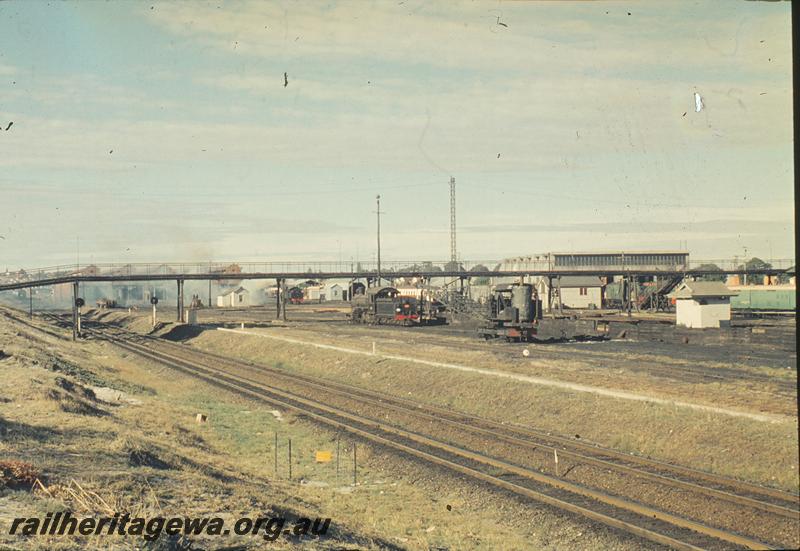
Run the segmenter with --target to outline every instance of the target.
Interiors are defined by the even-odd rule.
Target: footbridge
[[[394,261],[377,264],[373,262],[196,262],[174,263],[112,263],[83,265],[74,264],[45,267],[0,274],[0,292],[60,285],[72,285],[73,311],[79,300],[79,284],[95,282],[134,282],[175,281],[177,288],[177,320],[184,323],[184,281],[212,281],[275,280],[278,289],[285,289],[287,281],[312,279],[318,281],[333,279],[364,280],[368,286],[401,278],[415,278],[419,281],[442,279],[463,283],[474,278],[521,278],[538,276],[556,279],[562,276],[593,275],[602,277],[631,278],[646,276],[665,278],[736,274],[750,277],[794,274],[794,259],[772,260],[769,267],[743,269],[741,263],[735,260],[696,260],[679,265],[626,264],[624,260],[619,263],[608,265],[557,267],[550,262],[533,262],[507,269],[503,261],[491,260],[469,261]],[[282,292],[276,294],[276,309],[280,313],[282,306]]]

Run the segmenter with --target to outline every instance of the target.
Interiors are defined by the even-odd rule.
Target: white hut
[[[228,291],[217,297],[217,307],[245,307],[249,306],[249,291],[242,287],[238,287]]]
[[[548,295],[548,279],[543,277],[538,281],[537,291],[545,309],[549,309],[548,296],[553,296],[554,307],[558,302],[557,293],[560,288],[562,307],[569,308],[583,309],[590,308],[600,308],[602,304],[604,283],[598,276],[562,276],[559,278],[553,278],[552,283],[553,288]]]
[[[719,282],[684,281],[668,296],[676,300],[676,324],[690,328],[718,328],[722,325],[729,324],[731,318],[730,297],[738,294]]]
[[[323,287],[320,285],[310,285],[303,288],[303,295],[304,301],[309,302],[320,302],[324,300],[325,293]]]
[[[330,301],[339,301],[344,300],[343,295],[343,290],[342,286],[336,283],[330,285],[326,285],[324,294],[325,300]]]

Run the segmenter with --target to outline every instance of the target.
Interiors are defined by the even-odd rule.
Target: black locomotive
[[[499,285],[493,289],[489,304],[489,313],[486,326],[478,330],[479,334],[486,339],[497,338],[504,338],[509,341],[532,341],[537,333],[542,313],[541,301],[539,299],[532,284],[513,283],[515,284]]]
[[[421,292],[416,296],[403,296],[398,289],[391,287],[373,287],[368,289],[362,294],[355,295],[351,302],[351,314],[350,318],[353,323],[378,324],[396,324],[404,326],[446,324],[445,305],[436,300],[426,299]]]

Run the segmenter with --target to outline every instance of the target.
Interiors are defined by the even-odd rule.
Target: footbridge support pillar
[[[181,323],[185,323],[184,302],[184,280],[178,278],[177,283],[177,321]]]

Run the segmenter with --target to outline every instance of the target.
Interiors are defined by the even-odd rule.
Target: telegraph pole
[[[455,178],[451,177],[449,182],[450,188],[450,257],[449,270],[457,270],[459,267],[457,261],[456,234],[456,195]],[[459,278],[459,290],[457,291],[459,296],[463,297],[463,285],[464,281],[463,278]],[[450,297],[450,291],[448,286],[448,297]]]
[[[457,258],[456,243],[456,197],[455,178],[451,176],[450,181],[450,244],[451,262],[453,267],[456,267]]]
[[[79,335],[78,326],[79,313],[78,312],[79,285],[78,281],[72,281],[72,286],[72,333],[73,331],[72,340],[76,341]]]
[[[381,213],[380,208],[380,195],[376,196],[377,211],[376,209],[377,221],[377,280],[378,286],[380,286],[381,280],[381,256],[380,247],[381,243],[380,236],[380,217]]]

